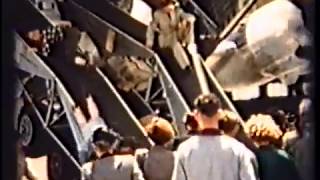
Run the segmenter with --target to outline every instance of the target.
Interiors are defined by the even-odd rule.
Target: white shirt
[[[257,172],[255,168],[256,163],[256,159],[254,154],[242,144],[233,138],[223,135],[219,136],[194,136],[182,143],[177,150],[177,164],[173,176],[173,180],[257,180]]]

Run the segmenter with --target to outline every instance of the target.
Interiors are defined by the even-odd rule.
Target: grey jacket
[[[174,154],[173,152],[168,150],[161,146],[153,146],[147,154],[143,166],[144,175],[147,180],[170,180],[172,177],[172,175],[174,167]]]
[[[107,157],[97,160],[90,165],[85,168],[84,168],[89,177],[90,180],[144,180],[143,175],[134,156],[130,155],[114,155],[116,156],[111,156]]]
[[[220,136],[193,136],[180,145],[177,151],[177,165],[173,175],[173,180],[247,180],[257,180],[257,162],[254,154],[242,144],[235,139],[224,135]]]

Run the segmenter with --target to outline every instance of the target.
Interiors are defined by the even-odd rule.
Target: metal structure
[[[186,102],[190,106],[192,102],[196,96],[202,93],[200,86],[196,86],[199,84],[198,78],[206,79],[210,92],[214,92],[220,97],[224,107],[232,110],[236,112],[236,110],[232,103],[226,95],[215,78],[211,71],[206,71],[207,68],[202,65],[206,77],[198,77],[197,72],[193,70],[189,71],[185,71],[179,68],[176,62],[173,60],[174,58],[172,54],[168,54],[167,52],[160,49],[155,50],[159,56],[168,72],[170,76],[176,84]],[[95,0],[94,3],[90,3],[84,0],[75,0],[77,3],[93,13],[100,18],[105,21],[116,26],[124,32],[141,43],[141,45],[145,42],[146,26],[140,22],[131,17],[128,13],[123,11],[119,8],[115,6],[107,1],[101,0]],[[74,11],[69,13],[70,15],[76,13]],[[83,15],[80,19],[86,18]],[[125,28],[129,26],[131,28]],[[115,16],[118,18],[113,18]]]
[[[14,23],[16,32],[15,36],[16,46],[15,56],[17,73],[17,83],[15,123],[16,130],[22,135],[24,146],[32,146],[35,132],[43,128],[70,159],[73,164],[81,171],[81,165],[88,160],[92,149],[91,145],[84,136],[84,132],[75,118],[73,111],[86,98],[79,92],[83,86],[94,98],[106,127],[114,130],[124,137],[133,137],[141,147],[148,147],[153,145],[140,124],[138,119],[149,114],[157,114],[171,121],[179,136],[185,135],[186,131],[182,120],[185,113],[189,111],[195,97],[202,93],[214,92],[221,99],[223,107],[231,110],[237,113],[237,110],[227,95],[212,71],[204,62],[202,57],[206,57],[205,53],[199,53],[198,61],[193,63],[198,66],[190,70],[184,70],[180,69],[172,54],[157,48],[153,50],[149,49],[144,46],[146,30],[146,26],[131,17],[129,13],[132,6],[132,1],[124,1],[119,8],[113,1],[101,0],[69,0],[65,1],[43,0],[21,0],[19,6],[19,12]],[[110,67],[95,67],[88,71],[77,67],[72,63],[74,56],[69,56],[68,52],[76,52],[78,39],[68,35],[57,44],[52,46],[52,51],[46,56],[38,54],[25,39],[25,34],[36,29],[41,30],[53,26],[72,26],[88,34],[101,56],[131,56],[140,57],[141,61],[152,69],[154,76],[150,77],[146,91],[138,91],[133,89],[127,92],[117,87]],[[235,13],[224,19],[207,13],[208,9],[203,8],[200,1],[189,0],[180,2],[184,8],[191,11],[199,18],[197,43],[204,43],[200,36],[204,35],[208,39],[219,41],[219,36],[224,37],[229,33],[255,1],[232,3],[227,6],[235,11],[240,6],[238,17]],[[56,131],[56,127],[63,127],[70,135],[70,141],[65,141]],[[214,44],[209,40],[209,49],[214,49]],[[235,16],[237,20],[231,21],[231,17]],[[35,126],[36,122],[40,122],[40,127]],[[226,26],[228,30],[222,31]]]
[[[97,42],[97,48],[102,51],[106,51],[105,46],[105,41],[109,41],[102,38],[106,33],[111,31],[116,34],[114,43],[115,45],[113,52],[108,52],[116,55],[137,56],[150,61],[145,63],[150,64],[155,71],[156,78],[150,79],[149,87],[144,94],[136,92],[125,93],[123,97],[127,97],[126,101],[130,107],[139,107],[135,112],[136,116],[139,118],[150,113],[154,113],[158,108],[153,102],[163,100],[167,107],[169,118],[172,119],[177,127],[178,132],[183,133],[184,127],[181,120],[185,112],[189,111],[189,108],[167,70],[165,66],[158,56],[151,49],[146,49],[142,44],[135,40],[127,34],[96,15],[80,4],[75,1],[68,1],[63,4],[63,11],[68,19],[81,29],[85,29],[88,34],[91,35],[92,39]],[[158,86],[153,89],[151,84],[155,84],[155,81],[158,81]],[[161,92],[158,98],[154,99],[160,91]],[[90,25],[83,22],[92,22]],[[106,75],[108,75],[108,71],[106,71]]]
[[[60,123],[65,118],[69,120],[69,124],[74,133],[74,138],[76,142],[78,151],[83,152],[85,148],[80,136],[79,129],[75,123],[76,122],[72,114],[72,106],[74,106],[74,102],[70,95],[66,90],[59,79],[41,59],[40,57],[36,55],[20,36],[16,33],[16,63],[18,69],[24,72],[25,76],[18,76],[22,73],[18,72],[17,87],[18,94],[17,97],[20,101],[20,106],[16,108],[17,114],[16,123],[15,121],[16,127],[27,129],[28,134],[23,134],[27,140],[24,145],[30,145],[31,141],[36,130],[33,126],[35,119],[30,120],[29,114],[22,114],[22,108],[26,108],[28,106],[36,113],[37,119],[41,122],[42,126],[48,133],[60,146],[73,162],[76,167],[81,168],[78,162],[70,152],[62,143],[53,132],[51,128],[56,124]],[[38,78],[37,88],[42,87],[45,91],[36,94],[34,90],[31,86],[27,87],[29,82],[36,78]],[[40,101],[45,100],[49,100],[47,106],[43,105]],[[42,109],[46,109],[46,111],[41,111]],[[27,122],[23,120],[27,118]],[[38,98],[42,95],[42,98]]]
[[[132,47],[132,54],[150,58],[153,62],[153,67],[157,74],[156,78],[150,80],[150,85],[144,96],[137,92],[130,92],[132,98],[121,95],[105,73],[98,68],[94,71],[79,73],[66,63],[66,59],[59,59],[64,52],[56,48],[47,57],[38,55],[26,42],[22,37],[29,30],[37,29],[37,26],[26,28],[23,23],[28,22],[42,22],[40,28],[56,25],[51,21],[53,17],[58,17],[53,14],[48,17],[46,13],[38,10],[31,1],[26,1],[21,4],[20,8],[30,12],[29,16],[24,16],[21,12],[21,21],[16,23],[17,30],[16,37],[16,66],[18,70],[18,86],[16,116],[16,120],[17,128],[25,138],[24,144],[27,146],[32,145],[31,140],[37,127],[33,127],[34,121],[40,121],[43,127],[58,144],[61,149],[65,152],[72,161],[76,167],[80,168],[82,164],[88,160],[90,151],[90,144],[84,140],[83,133],[73,114],[73,109],[77,104],[73,99],[78,95],[74,93],[73,85],[77,89],[77,84],[71,80],[71,76],[79,78],[84,78],[82,81],[86,81],[84,75],[93,77],[91,85],[100,88],[89,92],[97,97],[96,99],[101,115],[106,122],[107,126],[116,130],[123,136],[130,136],[135,138],[144,148],[152,145],[138,122],[137,118],[155,111],[161,107],[151,104],[157,99],[162,99],[173,122],[177,127],[177,132],[183,133],[184,129],[183,124],[174,122],[177,119],[181,119],[185,112],[189,111],[188,107],[166,69],[157,55],[153,52],[147,49],[130,37],[116,28],[96,17],[95,15],[79,6],[71,1],[65,2],[72,6],[67,10],[72,12],[72,8],[77,8],[77,17],[82,18],[81,13],[85,15],[101,29],[106,29],[101,33],[106,34],[109,29],[116,32],[117,38],[117,42],[121,42],[115,48],[115,53],[121,54],[129,52],[124,50],[129,47]],[[51,126],[61,123],[71,130],[75,147],[71,150],[58,138]],[[85,27],[81,23],[71,22],[90,34],[95,33],[96,36],[92,36],[94,40],[102,34],[92,32],[93,28]],[[31,106],[32,111],[36,113],[37,119],[31,118],[27,114],[23,114],[23,109],[27,106]],[[35,98],[41,96],[36,89],[42,87],[44,93],[48,93],[41,99]],[[25,87],[35,78],[39,81],[36,86]],[[131,107],[140,106],[140,112],[132,112]],[[57,107],[60,110],[58,114],[55,112]],[[151,84],[157,84],[154,88]],[[99,41],[97,46],[99,49]],[[68,24],[68,21],[63,21]]]

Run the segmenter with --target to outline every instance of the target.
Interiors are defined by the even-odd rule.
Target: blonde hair
[[[253,115],[249,118],[245,124],[245,130],[248,135],[255,141],[258,143],[261,142],[268,142],[271,144],[275,145],[279,145],[280,142],[281,144],[281,138],[283,134],[283,133],[280,128],[275,122],[271,116],[269,115],[257,114],[259,115]]]

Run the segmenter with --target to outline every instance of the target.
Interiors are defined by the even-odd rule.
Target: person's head
[[[287,121],[286,112],[284,110],[280,109],[273,109],[269,111],[268,114],[270,114],[275,122],[280,128],[282,132],[285,132],[286,130],[286,125]]]
[[[249,136],[258,146],[267,145],[273,145],[277,147],[281,147],[281,138],[283,133],[275,122],[270,115],[259,114],[257,115],[253,115],[249,118],[245,124],[245,128],[246,132]]]
[[[121,141],[120,147],[117,153],[120,154],[134,154],[134,152],[137,148],[138,150],[139,145],[135,140],[135,138],[133,137],[125,137],[124,139],[123,137],[122,143]]]
[[[209,128],[218,128],[218,122],[220,118],[221,112],[221,105],[220,101],[217,96],[211,93],[212,94],[207,94],[198,96],[194,101],[193,106],[194,104],[194,117],[198,124],[198,128],[199,130]]]
[[[222,112],[222,116],[220,120],[219,121],[219,129],[223,130],[225,134],[226,134],[233,137],[237,134],[241,127],[239,116],[235,113],[231,111],[227,110],[225,110]]]
[[[156,145],[160,145],[162,146],[166,144],[171,141],[174,137],[175,136],[175,132],[171,124],[166,120],[160,117],[153,115],[148,115],[140,119],[140,121],[141,123],[148,135],[153,141]]]
[[[196,120],[195,119],[194,114],[190,113],[186,113],[183,118],[183,121],[186,129],[188,133],[188,134],[192,134],[196,132],[197,132],[198,128],[198,124]]]
[[[92,142],[94,146],[94,150],[97,157],[100,158],[102,155],[107,154],[113,154],[115,149],[118,147],[116,147],[119,142],[120,142],[119,137],[102,129],[99,129],[95,131],[93,135]]]

